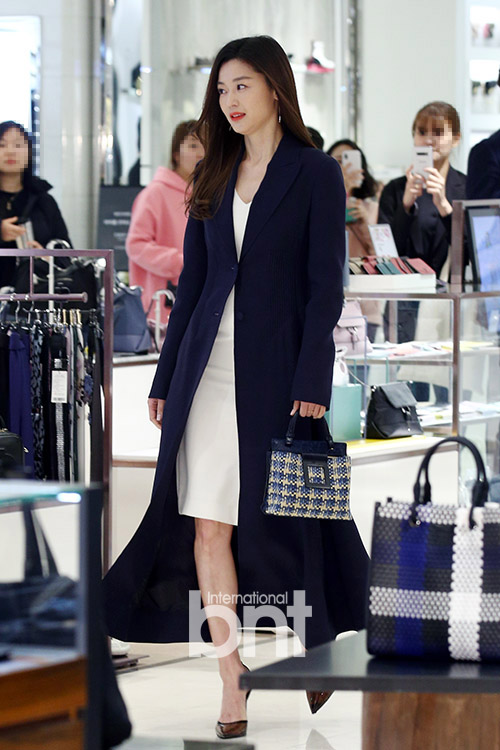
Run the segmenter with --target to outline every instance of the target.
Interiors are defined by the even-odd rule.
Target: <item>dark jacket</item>
[[[466,193],[469,200],[487,198],[500,200],[500,129],[487,138],[483,140],[472,148],[469,155]]]
[[[403,197],[406,185],[406,175],[388,182],[380,197],[378,223],[390,224],[399,256],[416,257],[422,258],[439,275],[446,260],[451,240],[451,215],[442,218],[432,200],[432,196],[426,192],[418,198],[412,211],[408,214],[403,207]],[[450,166],[446,181],[446,197],[451,204],[453,200],[465,200],[466,176]]]
[[[52,187],[48,182],[37,177],[32,177],[29,186],[25,188],[13,199],[10,210],[4,210],[0,218],[4,219],[16,216],[20,219],[28,219],[32,222],[35,240],[45,247],[51,239],[63,239],[71,244],[67,228],[56,201],[48,192]],[[0,258],[0,287],[13,284],[15,272],[16,259],[12,258]],[[16,242],[0,242],[2,249],[16,249]]]
[[[240,594],[287,594],[291,604],[294,590],[305,590],[313,614],[307,625],[308,646],[331,640],[339,631],[363,627],[367,556],[353,521],[323,521],[270,517],[261,512],[266,472],[266,455],[273,437],[284,436],[294,398],[329,405],[334,354],[332,333],[342,308],[342,271],[345,253],[345,194],[340,170],[336,161],[285,134],[251,205],[239,263],[235,250],[232,205],[239,162],[234,169],[219,210],[213,218],[202,222],[189,218],[184,245],[184,268],[150,396],[166,399],[161,444],[151,504],[137,532],[105,579],[110,634],[134,641],[189,641],[188,592],[198,588],[193,552],[194,520],[178,514],[175,472],[176,457],[194,395],[209,358],[227,298],[235,286],[234,347],[236,400],[240,463],[239,521],[232,538]],[[311,420],[305,420],[298,426],[303,438],[311,435]]]

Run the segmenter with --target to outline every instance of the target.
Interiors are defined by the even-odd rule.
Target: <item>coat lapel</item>
[[[241,257],[248,253],[258,236],[283,199],[298,174],[300,167],[299,155],[301,150],[297,143],[296,139],[285,133],[274,155],[268,166],[265,176],[253,200],[250,210],[243,242]]]
[[[247,253],[257,238],[259,234],[282,200],[296,177],[300,168],[299,156],[300,148],[296,139],[285,133],[268,167],[264,178],[253,200],[249,214],[242,249],[241,258]],[[233,204],[234,192],[239,166],[243,157],[243,148],[233,170],[220,206],[212,220],[220,236],[232,257],[236,258],[236,251],[234,235],[233,210]]]

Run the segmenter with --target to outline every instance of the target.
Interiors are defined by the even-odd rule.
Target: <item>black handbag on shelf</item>
[[[75,645],[77,583],[67,577],[60,575],[52,553],[44,533],[33,511],[25,505],[22,510],[25,533],[25,553],[24,580],[0,583],[0,642],[11,644],[27,644],[70,647]]]
[[[350,491],[351,459],[346,454],[346,444],[333,442],[325,419],[320,420],[323,438],[318,440],[295,440],[295,428],[299,414],[297,411],[291,418],[285,439],[273,439],[268,461],[266,488],[262,510],[265,514],[290,517],[336,520],[351,520],[349,500]]]
[[[404,437],[424,434],[417,414],[416,407],[417,402],[406,382],[395,382],[371,387],[371,396],[367,410],[366,421],[366,439],[384,439]]]
[[[79,301],[64,302],[65,307],[84,310],[97,310],[98,292],[94,265],[91,261],[86,262],[78,259],[70,261],[67,257],[56,257],[54,261],[54,292],[58,294],[87,293],[87,302]],[[48,276],[49,266],[46,261],[36,258],[34,262],[34,293],[44,294],[48,293]],[[17,269],[14,285],[16,293],[28,293],[30,288],[30,266],[28,260],[22,258]],[[37,308],[44,309],[48,304],[44,302],[37,302]],[[32,303],[22,303],[28,309]]]
[[[0,415],[0,477],[4,477],[14,472],[17,474],[23,470],[24,462],[24,456],[25,450],[20,436],[9,431],[6,426],[4,421]]]

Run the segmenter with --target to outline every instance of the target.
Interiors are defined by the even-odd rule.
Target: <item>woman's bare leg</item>
[[[204,606],[212,604],[223,604],[225,617],[208,616],[207,620],[212,640],[217,651],[222,652],[218,657],[220,675],[223,682],[223,692],[221,712],[219,720],[223,722],[246,720],[245,692],[238,688],[239,675],[244,672],[236,645],[236,609],[237,579],[235,566],[231,548],[232,525],[205,519],[195,519],[195,536],[194,553],[200,590]],[[234,628],[232,639],[228,641],[230,634],[229,620]],[[229,594],[231,603],[224,603],[223,596]]]

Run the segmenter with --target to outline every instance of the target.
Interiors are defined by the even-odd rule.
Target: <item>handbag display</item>
[[[152,341],[145,312],[142,303],[142,287],[129,287],[116,278],[114,293],[114,341],[113,348],[114,352],[141,354],[149,352]]]
[[[285,439],[273,439],[271,451],[268,455],[268,466],[266,486],[262,511],[266,514],[280,516],[337,520],[352,520],[349,506],[351,463],[350,457],[346,455],[346,443],[334,443],[325,420],[321,419],[321,427],[324,434],[323,440],[294,440],[295,429],[299,413],[297,412],[291,417]]]
[[[24,579],[20,581],[0,583],[0,642],[11,644],[30,644],[71,647],[75,645],[76,629],[76,608],[77,584],[69,578],[59,574],[54,558],[42,529],[33,511],[25,505],[22,510],[25,530],[25,558]]]
[[[485,506],[488,496],[488,483],[482,458],[475,445],[463,437],[451,437],[440,441],[428,451],[421,464],[414,487],[414,503],[389,501],[376,504],[374,519],[368,599],[367,649],[373,655],[426,657],[475,661],[500,661],[500,508],[495,503]],[[450,441],[470,448],[475,459],[477,474],[472,490],[472,505],[468,507],[432,503],[428,469],[431,457],[440,446]],[[423,472],[426,478],[423,489],[419,483]]]
[[[372,352],[372,347],[367,335],[367,323],[366,316],[363,315],[360,304],[357,300],[345,300],[343,311],[340,318],[334,330],[334,338],[335,346],[344,348],[347,354],[359,354],[363,355]]]
[[[79,301],[73,301],[65,302],[65,306],[76,309],[86,310],[97,309],[97,282],[93,262],[85,262],[77,259],[70,261],[66,258],[57,257],[54,264],[54,292],[64,294],[85,292],[87,296],[87,302]],[[49,266],[46,261],[36,258],[34,262],[34,292],[40,294],[48,294],[48,276]],[[28,260],[24,259],[19,263],[14,284],[16,293],[28,293],[30,288],[30,272]],[[44,302],[37,302],[38,308],[43,309],[48,305]],[[31,303],[23,303],[28,309]]]
[[[422,435],[423,431],[417,414],[416,407],[417,402],[407,383],[400,381],[371,387],[371,395],[367,410],[366,421],[366,439],[384,439]]]
[[[8,476],[12,472],[21,472],[25,462],[24,457],[25,450],[20,436],[9,431],[6,426],[4,421],[0,415],[0,477]]]

